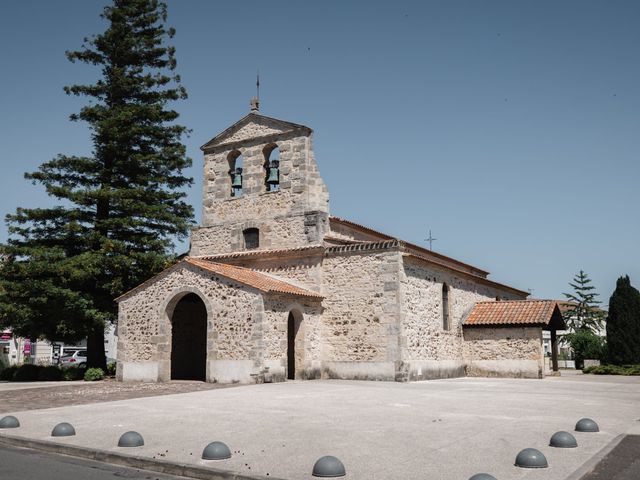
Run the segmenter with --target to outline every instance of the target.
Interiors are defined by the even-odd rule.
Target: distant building
[[[128,381],[161,381],[190,378],[216,382],[254,382],[325,378],[405,381],[471,375],[541,377],[545,374],[541,331],[565,328],[555,301],[526,301],[527,292],[488,279],[488,272],[329,213],[329,194],[314,157],[311,128],[261,115],[255,102],[250,113],[204,145],[203,225],[192,232],[190,256],[119,298],[117,379]]]

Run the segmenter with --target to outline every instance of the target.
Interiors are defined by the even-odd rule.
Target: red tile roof
[[[313,298],[324,298],[321,294],[294,285],[285,281],[263,273],[247,268],[226,264],[218,263],[191,257],[187,257],[184,261],[188,263],[230,279],[268,293],[280,293]]]
[[[540,326],[547,327],[554,319],[554,328],[561,328],[558,322],[565,326],[556,300],[518,300],[516,301],[500,301],[478,302],[464,322],[464,326],[514,326],[518,325],[531,326]]]
[[[263,257],[276,256],[285,254],[289,256],[294,255],[303,255],[307,253],[324,253],[324,247],[321,245],[310,245],[306,246],[278,249],[258,249],[215,254],[211,255],[204,255],[190,258],[209,260],[232,258],[255,257]]]

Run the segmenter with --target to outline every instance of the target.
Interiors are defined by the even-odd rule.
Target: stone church
[[[260,114],[255,98],[250,113],[201,147],[204,153],[203,224],[192,231],[189,256],[119,298],[117,378],[124,381],[167,381],[173,379],[194,379],[225,383],[254,383],[323,378],[405,381],[463,376],[508,376],[541,378],[545,373],[541,331],[550,329],[555,345],[555,330],[564,326],[556,301],[526,300],[528,292],[488,279],[488,272],[351,221],[330,215],[328,190],[322,178],[313,151],[311,128]]]

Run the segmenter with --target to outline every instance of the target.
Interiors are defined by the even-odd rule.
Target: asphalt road
[[[27,449],[0,446],[0,480],[72,480],[76,479],[91,480],[110,480],[119,479],[142,480],[184,480],[184,477],[178,477],[123,467],[110,465],[98,462],[60,455],[56,455]]]
[[[592,471],[581,480],[636,480],[640,479],[640,435],[627,435],[622,440]]]

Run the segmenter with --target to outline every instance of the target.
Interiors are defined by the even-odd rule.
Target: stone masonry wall
[[[476,302],[494,300],[498,295],[504,298],[512,298],[509,293],[456,275],[449,271],[414,260],[405,256],[400,278],[402,306],[402,359],[410,380],[459,375],[463,375],[462,332],[462,322]],[[448,285],[449,321],[449,330],[443,329],[443,304],[442,300],[443,282]]]
[[[540,327],[465,327],[464,332],[463,355],[467,364],[467,376],[494,376],[540,378],[543,374],[542,332]]]
[[[398,272],[400,257],[397,251],[333,254],[326,257],[323,264],[323,292],[325,296],[322,326],[323,377],[374,379],[394,380],[395,374],[395,363],[398,353],[397,337],[399,312],[398,283]],[[371,362],[369,367],[359,364],[359,362]]]
[[[277,122],[260,115],[250,115],[246,124],[216,145],[207,148],[205,152],[203,200],[203,227],[221,226],[232,229],[247,221],[259,222],[270,229],[271,236],[265,234],[265,242],[270,242],[272,248],[282,248],[320,242],[324,232],[328,227],[328,191],[320,176],[313,152],[311,132],[305,129],[283,130],[282,122]],[[279,191],[266,192],[265,181],[266,170],[264,166],[271,148],[276,146],[279,150],[280,170]],[[229,159],[235,152],[242,153],[243,189],[240,195],[232,197]],[[230,244],[221,242],[214,246],[216,232],[203,232],[192,237],[192,245],[200,254],[209,253],[210,247],[226,251]],[[308,216],[314,212],[321,213],[321,218],[314,223]],[[291,223],[292,217],[306,215]],[[294,223],[297,230],[291,230]],[[298,227],[301,220],[302,228]]]
[[[472,327],[466,327],[464,333],[464,358],[471,360],[539,360],[541,354],[540,327],[494,327],[490,328]]]
[[[203,201],[203,227],[196,229],[192,232],[190,255],[196,256],[244,250],[242,231],[247,228],[258,228],[260,232],[260,249],[288,248],[320,243],[329,226],[328,213],[328,191],[320,176],[314,156],[310,131],[303,129],[284,131],[281,124],[259,115],[252,115],[245,125],[221,140],[222,144],[209,147],[205,151]],[[269,157],[269,150],[275,146],[279,149],[280,171],[280,182],[278,191],[267,192],[265,185],[265,163]],[[242,192],[234,197],[231,193],[230,159],[236,152],[242,153],[243,161]]]
[[[168,380],[170,373],[171,345],[171,323],[169,313],[182,295],[191,292],[198,294],[204,301],[208,314],[207,339],[207,360],[250,360],[260,363],[262,355],[262,335],[263,305],[261,295],[245,287],[204,271],[194,266],[183,265],[167,270],[144,288],[119,303],[119,324],[118,361],[125,364],[145,362],[157,362],[159,380]]]
[[[246,228],[259,228],[259,250],[265,250],[275,248],[295,248],[311,242],[305,233],[305,215],[296,215],[289,217],[283,217],[252,221],[233,222],[215,226],[195,228],[191,233],[191,243],[190,256],[196,256],[213,255],[221,253],[227,253],[245,250],[243,232]]]
[[[264,351],[265,364],[270,365],[270,373],[275,376],[274,380],[284,380],[285,370],[287,362],[288,337],[287,337],[289,313],[294,310],[301,315],[301,326],[295,341],[296,363],[296,377],[306,379],[320,378],[321,352],[321,329],[322,307],[319,299],[294,298],[282,295],[270,295],[265,298]]]

